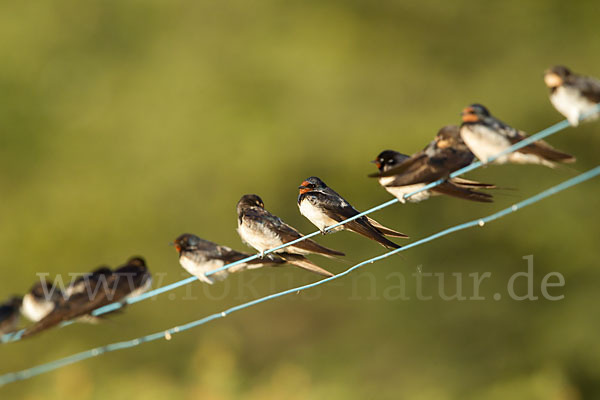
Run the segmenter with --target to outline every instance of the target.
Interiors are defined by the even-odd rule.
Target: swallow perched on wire
[[[407,201],[416,203],[427,199],[431,196],[443,194],[469,200],[483,202],[492,202],[492,195],[474,190],[476,188],[495,188],[494,185],[458,178],[452,178],[431,189],[423,190],[407,198],[403,197],[440,179],[447,179],[451,173],[470,164],[473,160],[474,156],[461,139],[458,126],[444,126],[438,133],[436,137],[425,149],[410,156],[391,150],[386,150],[380,153],[374,161],[380,173],[369,174],[369,177],[377,177],[381,186],[403,203]]]
[[[93,319],[92,312],[101,307],[116,302],[125,305],[128,298],[136,296],[144,292],[150,288],[152,279],[144,260],[140,257],[133,257],[124,265],[116,269],[110,274],[89,274],[84,290],[74,292],[71,296],[59,302],[49,314],[25,330],[22,337],[28,337],[53,327],[62,322],[76,319],[88,322]]]
[[[204,273],[216,270],[228,264],[250,257],[250,255],[232,249],[200,238],[193,234],[186,233],[179,236],[174,242],[175,247],[179,254],[179,261],[182,267],[201,281],[212,285],[217,280],[223,280],[231,273],[237,272],[242,270],[259,268],[265,266],[275,266],[284,264],[287,262],[278,256],[271,255],[241,263],[207,276]]]
[[[482,163],[487,163],[490,158],[507,149],[511,146],[527,138],[525,133],[514,128],[493,117],[485,107],[479,104],[474,104],[462,110],[462,124],[460,128],[461,137],[469,148]],[[493,162],[500,164],[509,162],[520,164],[539,164],[554,168],[556,162],[571,163],[575,161],[575,157],[555,149],[543,140],[539,140],[520,149],[496,158]]]
[[[5,302],[0,305],[0,334],[6,334],[15,331],[19,321],[20,313],[20,309],[22,302],[22,298],[18,296],[13,296]]]
[[[301,213],[323,232],[321,233],[326,233],[325,228],[331,226],[349,218],[356,216],[360,213],[335,191],[327,186],[322,180],[317,177],[308,177],[299,187],[298,205]],[[400,246],[389,240],[385,236],[404,238],[409,238],[404,234],[385,227],[367,216],[363,216],[351,221],[326,232],[344,230],[348,230],[362,235],[368,238],[376,241],[387,248],[393,249],[400,248]]]
[[[243,241],[263,254],[265,251],[304,237],[297,230],[284,222],[278,217],[272,214],[264,208],[264,204],[261,198],[253,193],[242,196],[237,204],[238,224],[238,233]],[[344,256],[344,253],[324,247],[309,238],[274,252],[289,263],[318,274],[325,276],[334,276],[330,272],[318,266],[307,259],[304,255],[309,254],[317,254],[329,257]]]
[[[577,126],[583,116],[591,112],[597,111],[586,118],[591,120],[599,117],[599,113],[596,108],[600,102],[600,81],[593,78],[579,75],[572,72],[565,66],[555,66],[545,71],[544,80],[546,85],[550,90],[550,98],[551,102],[556,109],[567,118],[571,125]]]

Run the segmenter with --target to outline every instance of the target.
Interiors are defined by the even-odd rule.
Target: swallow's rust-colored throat
[[[461,114],[463,123],[464,122],[478,122],[479,118],[472,107],[466,107]]]
[[[555,73],[549,72],[545,74],[544,79],[545,84],[550,88],[554,88],[559,86],[563,84],[563,79],[558,75]]]

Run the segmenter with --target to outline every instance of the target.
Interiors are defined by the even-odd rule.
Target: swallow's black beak
[[[297,188],[300,189],[307,189],[307,187],[302,185],[301,185]]]

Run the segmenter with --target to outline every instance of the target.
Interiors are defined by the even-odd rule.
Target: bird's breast
[[[224,261],[217,259],[207,259],[203,257],[200,258],[196,257],[189,257],[185,255],[182,255],[179,260],[182,267],[188,272],[193,275],[197,277],[201,280],[212,284],[212,275],[208,277],[204,275],[207,272],[215,270],[220,268],[224,265]],[[225,274],[227,272],[221,271]]]
[[[556,109],[568,119],[570,123],[574,125],[578,124],[580,116],[583,114],[593,111],[596,105],[581,94],[580,91],[572,87],[559,86],[552,94],[550,98],[551,102]]]
[[[421,201],[426,200],[431,196],[430,190],[421,191],[406,199],[404,199],[404,196],[411,193],[421,189],[426,186],[423,182],[418,184],[409,185],[401,186],[385,186],[386,190],[397,198],[402,202],[411,202],[416,203]]]
[[[238,232],[243,241],[252,247],[259,251],[265,251],[281,245],[283,243],[279,235],[264,224],[245,220],[238,226]]]
[[[463,140],[476,157],[483,162],[487,162],[489,158],[508,148],[511,144],[508,138],[495,130],[483,124],[472,124],[461,127],[460,133]],[[497,162],[500,163],[507,161],[504,159],[498,159]]]
[[[49,314],[55,307],[54,302],[43,299],[38,299],[30,294],[26,294],[23,299],[21,310],[22,314],[26,316],[30,320],[34,322],[39,321]]]
[[[338,222],[329,217],[317,206],[307,198],[306,198],[299,204],[300,212],[316,226],[322,231],[325,227],[333,225]]]

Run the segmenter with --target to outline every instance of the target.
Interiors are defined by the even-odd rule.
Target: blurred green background
[[[391,198],[368,174],[375,169],[369,161],[387,147],[408,153],[420,150],[443,124],[458,123],[462,107],[480,101],[503,121],[532,133],[562,119],[548,101],[542,70],[559,62],[585,74],[600,76],[599,1],[323,1],[44,1],[0,1],[0,244],[0,298],[27,291],[41,271],[53,275],[88,271],[101,264],[118,265],[132,255],[144,255],[155,277],[155,286],[186,277],[169,242],[184,231],[249,252],[236,235],[235,203],[243,193],[261,194],[268,209],[307,234],[315,229],[296,209],[297,186],[306,176],[317,175],[362,210]],[[353,275],[311,291],[267,303],[159,342],[109,354],[1,388],[1,399],[238,399],[534,399],[571,400],[600,398],[599,283],[598,255],[600,188],[593,180],[482,228],[460,232],[367,267]],[[288,267],[245,272],[209,288],[199,283],[133,306],[100,326],[78,324],[0,348],[0,373],[23,369],[96,346],[132,338],[178,325],[257,297],[313,281],[319,277]],[[554,169],[535,166],[487,167],[468,176],[517,190],[499,190],[494,204],[476,204],[450,198],[392,207],[374,214],[376,219],[417,239],[461,222],[487,215],[597,165],[600,144],[599,123],[592,123],[551,136],[550,143],[579,157],[576,165]],[[509,277],[527,268],[523,256],[533,254],[537,296],[543,275],[556,270],[564,275],[567,286],[550,291],[565,296],[563,301],[493,301],[493,293],[505,293]],[[486,301],[415,300],[414,272],[445,273],[448,294],[455,291],[452,273],[463,273],[465,295],[472,295],[468,273],[492,272],[480,290]],[[312,259],[337,273],[357,262],[385,251],[381,246],[347,232],[316,238],[323,244],[348,253],[347,261]],[[399,272],[405,277],[407,300],[389,298]],[[437,294],[438,280],[424,279],[424,293]]]

